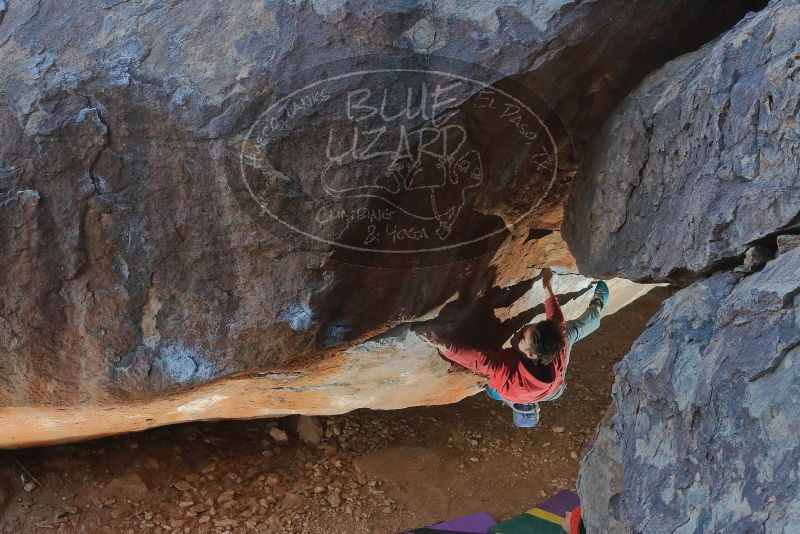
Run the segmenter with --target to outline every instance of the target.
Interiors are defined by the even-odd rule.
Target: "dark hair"
[[[533,328],[531,334],[531,349],[537,356],[537,363],[544,365],[549,365],[561,351],[565,344],[565,337],[561,324],[553,320],[544,320],[532,326]]]

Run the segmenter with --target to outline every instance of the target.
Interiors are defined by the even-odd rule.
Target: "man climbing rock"
[[[537,323],[524,326],[511,338],[510,347],[499,350],[481,350],[459,346],[443,338],[430,325],[416,325],[414,331],[443,354],[446,358],[488,378],[487,393],[493,398],[504,402],[512,408],[516,425],[522,427],[533,427],[538,424],[539,412],[538,402],[556,400],[565,390],[565,377],[572,345],[599,327],[600,313],[608,299],[609,291],[606,282],[598,281],[588,308],[578,319],[565,322],[560,306],[552,290],[551,285],[553,274],[548,268],[541,271],[544,291],[546,319]]]

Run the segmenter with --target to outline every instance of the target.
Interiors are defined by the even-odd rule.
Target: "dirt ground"
[[[250,532],[312,533],[392,533],[473,512],[487,511],[500,520],[526,510],[561,488],[574,488],[580,457],[609,404],[613,365],[624,355],[669,291],[660,287],[618,313],[604,319],[600,330],[574,347],[565,395],[555,402],[542,404],[541,424],[537,429],[515,429],[508,409],[482,394],[453,405],[384,412],[360,410],[341,416],[319,418],[324,433],[318,445],[297,439],[293,419],[238,421],[186,424],[78,444],[0,452],[0,533],[68,532],[73,533],[227,533]]]

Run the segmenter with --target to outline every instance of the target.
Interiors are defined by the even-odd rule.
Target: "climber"
[[[606,282],[598,281],[588,308],[578,319],[565,322],[558,302],[551,288],[553,272],[546,268],[542,272],[542,283],[544,287],[546,320],[524,326],[510,340],[510,348],[488,351],[456,346],[443,338],[429,325],[422,324],[414,326],[413,331],[438,350],[448,359],[489,378],[486,391],[493,398],[504,402],[512,408],[515,425],[522,427],[535,427],[539,422],[539,402],[556,400],[565,390],[565,377],[573,344],[595,330],[600,324],[600,312],[608,301],[609,290]]]

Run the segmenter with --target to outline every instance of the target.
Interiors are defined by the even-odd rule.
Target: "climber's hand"
[[[542,275],[542,283],[543,287],[547,288],[551,288],[551,285],[553,277],[553,272],[548,268],[544,268],[541,273]]]
[[[447,344],[445,340],[437,333],[431,325],[419,323],[412,326],[411,331],[415,333],[429,344],[441,350],[446,350]]]

